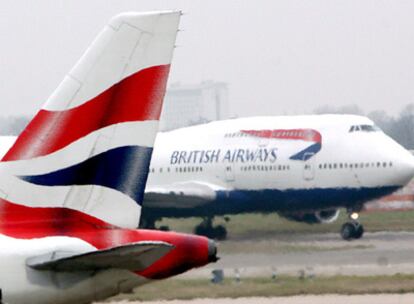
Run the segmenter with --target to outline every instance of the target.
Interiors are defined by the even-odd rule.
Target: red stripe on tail
[[[162,65],[148,68],[140,71],[124,79],[91,100],[77,107],[64,111],[52,111],[40,110],[34,118],[18,138],[16,142],[1,161],[28,159],[49,154],[62,148],[92,132],[107,126],[124,122],[150,120],[159,120],[169,69],[170,65]]]
[[[85,241],[98,249],[104,249],[142,241],[162,241],[172,244],[175,248],[165,256],[143,271],[138,273],[142,276],[154,279],[159,279],[178,274],[195,267],[199,267],[208,263],[208,241],[205,237],[152,230],[141,230],[119,229],[100,220],[78,211],[61,207],[53,208],[29,207],[16,204],[0,199],[0,233],[18,239],[31,239],[58,236],[76,237]]]

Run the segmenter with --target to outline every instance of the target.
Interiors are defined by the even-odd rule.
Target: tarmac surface
[[[377,295],[359,295],[353,296],[333,295],[311,296],[278,297],[270,298],[248,298],[226,299],[206,299],[184,300],[163,301],[141,302],[119,302],[117,303],[132,304],[208,304],[212,303],[217,304],[248,304],[252,303],[263,304],[304,304],[302,303],[311,304],[368,304],[410,304],[414,303],[414,294],[379,294]]]
[[[398,273],[414,274],[414,232],[378,232],[376,233],[366,233],[363,239],[349,242],[343,240],[336,234],[296,234],[262,238],[256,237],[249,239],[225,241],[221,245],[223,250],[219,251],[220,261],[202,268],[191,271],[177,277],[178,278],[212,278],[212,270],[217,269],[224,270],[224,276],[228,278],[242,277],[281,275],[279,274],[300,275],[364,275],[390,275]],[[329,304],[333,303],[338,304],[410,304],[414,303],[414,293],[403,294],[351,295],[353,296],[340,295],[302,296],[265,298],[207,299],[140,302],[118,302],[116,303],[165,304],[205,304],[214,302],[216,304],[245,304],[249,303],[278,304]]]
[[[362,239],[349,242],[343,240],[336,234],[302,234],[287,236],[282,239],[278,238],[258,240],[238,240],[233,243],[223,244],[227,248],[231,248],[233,244],[237,244],[238,251],[228,253],[219,251],[220,261],[202,268],[194,270],[179,276],[183,278],[210,277],[213,269],[223,269],[225,276],[264,276],[276,274],[296,274],[304,271],[311,274],[320,275],[390,275],[398,273],[414,274],[414,232],[378,232],[376,233],[366,233]],[[278,252],[278,248],[283,249]]]

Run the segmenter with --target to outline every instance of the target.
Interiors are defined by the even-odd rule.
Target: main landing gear
[[[198,235],[202,235],[212,239],[221,240],[225,240],[227,236],[227,229],[222,225],[218,225],[214,227],[212,223],[214,219],[210,217],[206,217],[200,224],[195,227],[194,232],[194,233]]]
[[[158,219],[150,217],[142,217],[140,222],[139,224],[139,228],[144,229],[157,230],[166,231],[170,231],[169,227],[165,225],[161,226],[157,228],[156,226],[156,222]]]
[[[154,217],[149,217],[141,216],[141,219],[139,223],[139,228],[144,229],[156,229],[155,223],[157,219],[153,218]]]
[[[349,215],[350,221],[343,224],[341,228],[341,232],[340,232],[343,239],[349,241],[355,239],[359,239],[363,236],[364,230],[363,226],[358,220],[359,215],[358,212],[349,212]]]

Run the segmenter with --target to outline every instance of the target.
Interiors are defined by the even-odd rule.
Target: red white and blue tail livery
[[[132,229],[138,226],[146,181],[173,52],[181,12],[154,12],[150,13],[124,13],[113,18],[51,96],[3,158],[0,167],[0,286],[3,298],[8,303],[38,303],[85,303],[112,295],[140,284],[150,278],[164,278],[207,263],[215,258],[215,246],[207,239],[187,235]]]

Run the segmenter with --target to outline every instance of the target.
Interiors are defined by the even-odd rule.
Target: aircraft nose
[[[410,181],[414,176],[414,156],[408,151],[404,149],[404,151],[400,151],[403,153],[398,153],[396,157],[395,156],[397,166],[397,170],[399,178],[402,184],[404,184],[404,185]]]

